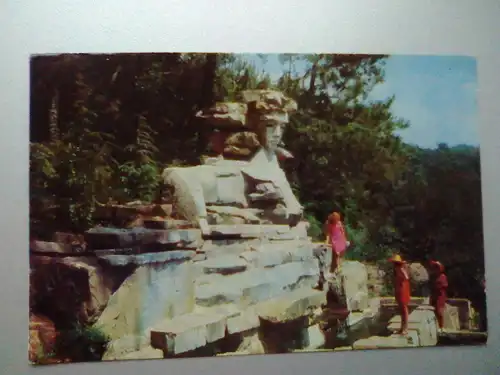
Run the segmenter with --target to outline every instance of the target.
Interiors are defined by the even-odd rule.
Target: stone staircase
[[[196,251],[182,249],[146,254],[100,254],[101,259],[122,266],[132,263],[138,266],[136,270],[113,295],[97,323],[113,340],[105,359],[133,358],[132,352],[150,356],[157,352],[158,357],[182,356],[206,347],[222,345],[236,336],[242,338],[257,334],[267,352],[280,351],[273,338],[265,335],[263,326],[272,327],[270,331],[281,330],[288,325],[299,331],[307,329],[310,315],[326,302],[326,292],[314,290],[319,274],[319,264],[314,255],[314,244],[309,241],[305,226],[290,227],[278,225],[240,225],[226,226],[213,226],[211,237],[202,239],[202,244]],[[133,346],[127,344],[132,336],[138,338]]]

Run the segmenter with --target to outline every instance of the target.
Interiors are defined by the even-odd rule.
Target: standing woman
[[[341,258],[344,254],[349,243],[347,240],[346,232],[339,213],[338,212],[334,212],[328,216],[326,227],[326,243],[331,246],[332,250],[332,260],[330,266],[330,273],[334,273],[336,270],[340,270],[340,266]]]
[[[432,272],[431,282],[432,280],[431,289],[431,293],[430,304],[434,307],[435,311],[436,318],[438,323],[439,329],[442,332],[444,328],[444,312],[446,304],[447,296],[446,291],[448,287],[448,280],[446,275],[444,272],[444,268],[443,264],[438,261],[431,261],[430,264]]]
[[[395,298],[399,308],[401,317],[401,326],[399,334],[403,335],[407,335],[408,323],[409,311],[408,307],[410,300],[410,287],[409,274],[406,262],[400,257],[402,256],[396,254],[388,260],[394,264],[394,276]]]

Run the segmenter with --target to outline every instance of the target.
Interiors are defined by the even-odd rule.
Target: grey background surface
[[[0,6],[0,124],[1,128],[0,229],[0,374],[183,374],[281,374],[294,375],[322,373],[335,374],[499,374],[499,316],[500,255],[498,248],[500,241],[500,106],[499,102],[500,30],[500,3],[494,0],[372,1],[293,0],[253,1],[218,0],[214,1],[135,1],[119,0],[97,1],[27,1],[3,0]],[[476,347],[256,356],[181,360],[145,361],[64,365],[31,369],[27,360],[28,316],[28,207],[29,55],[37,53],[84,52],[167,52],[171,51],[194,52],[351,52],[374,53],[470,55],[478,57],[479,103],[478,123],[481,141],[486,258],[490,335],[487,347]]]

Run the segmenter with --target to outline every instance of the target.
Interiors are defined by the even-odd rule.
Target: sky
[[[462,56],[429,56],[393,55],[388,58],[385,67],[385,82],[376,86],[369,96],[369,100],[383,100],[395,94],[395,101],[392,108],[393,114],[410,122],[410,127],[399,133],[405,142],[415,144],[423,147],[434,148],[440,143],[446,143],[451,146],[462,144],[479,145],[477,106],[476,100],[477,88],[477,79],[476,62],[474,58]],[[269,73],[273,80],[279,77],[283,69],[276,55],[268,55],[266,62],[255,55],[244,55],[259,69]],[[297,64],[297,73],[305,69],[305,64]]]

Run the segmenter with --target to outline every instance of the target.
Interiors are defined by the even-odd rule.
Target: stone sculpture
[[[210,234],[209,224],[221,224],[221,211],[225,211],[227,216],[237,216],[245,223],[245,218],[251,216],[252,220],[247,223],[258,224],[287,224],[294,227],[302,218],[303,208],[295,196],[284,172],[279,163],[279,158],[288,158],[292,155],[280,147],[284,128],[289,121],[289,114],[297,110],[297,104],[292,100],[284,96],[281,92],[269,90],[249,90],[241,93],[241,103],[219,103],[211,108],[200,111],[196,116],[219,133],[213,134],[218,144],[218,157],[206,159],[203,165],[191,167],[173,167],[165,169],[163,175],[164,183],[173,188],[173,199],[179,213],[201,229],[204,234]],[[260,222],[255,221],[255,217],[259,218]],[[235,210],[241,212],[234,215]]]

